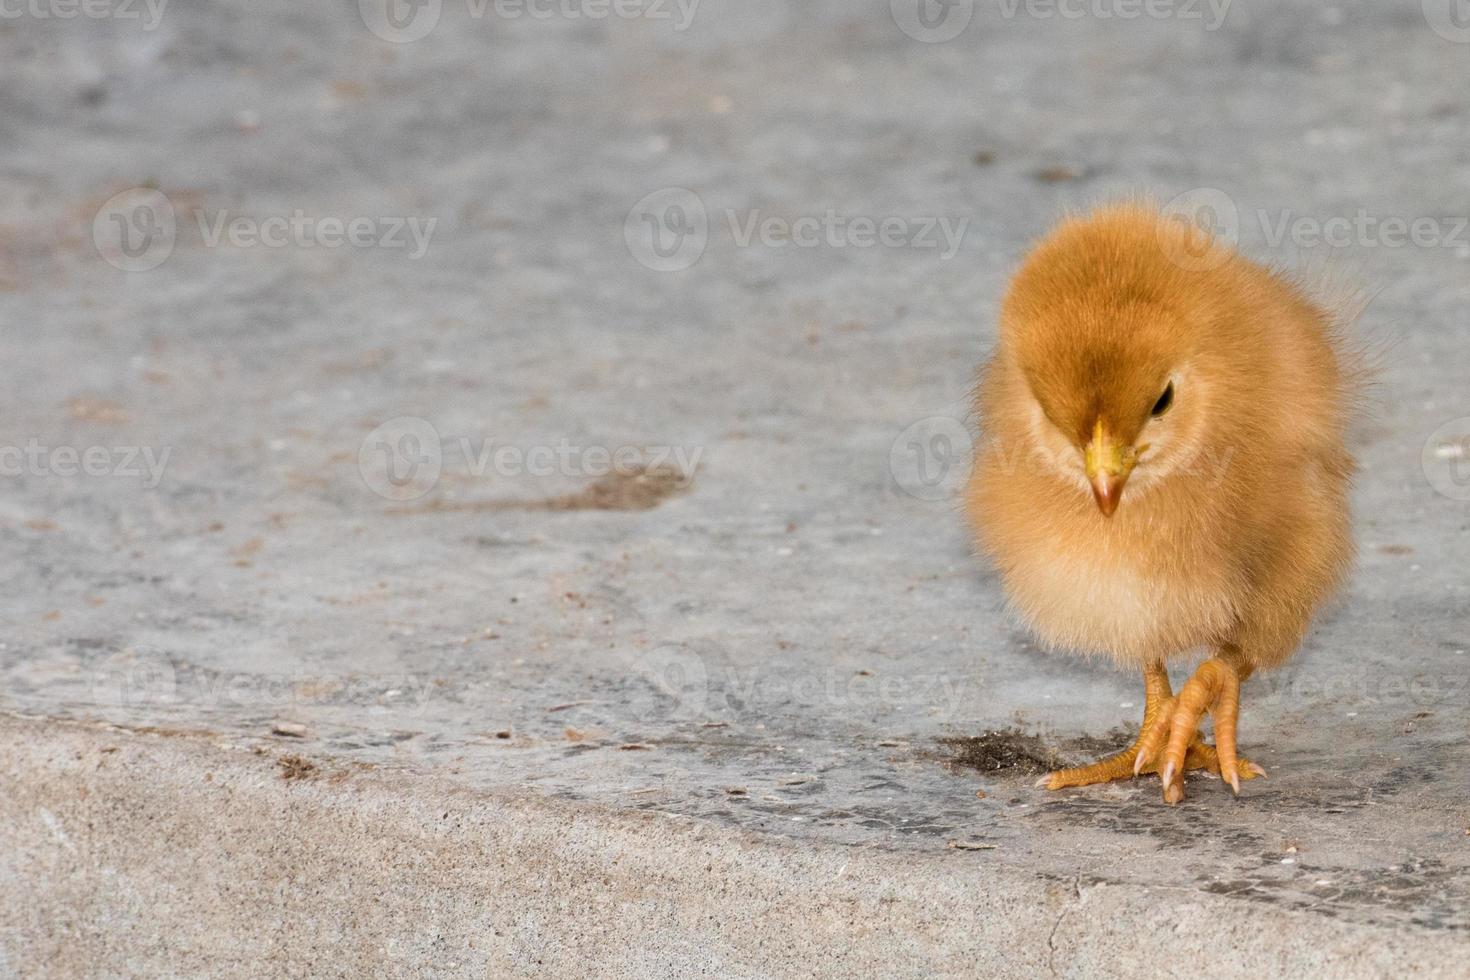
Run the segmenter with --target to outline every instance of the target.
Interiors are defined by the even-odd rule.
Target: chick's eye
[[[1157,418],[1163,415],[1169,410],[1173,403],[1174,397],[1174,384],[1170,381],[1150,411],[1152,417]]]

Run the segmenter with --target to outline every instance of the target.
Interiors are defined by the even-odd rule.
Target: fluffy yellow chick
[[[1141,733],[1132,747],[1095,765],[1052,773],[1041,782],[1052,790],[1158,772],[1167,803],[1183,799],[1183,772],[1200,767],[1218,774],[1234,789],[1265,771],[1237,755],[1236,737],[1240,684],[1257,669],[1279,666],[1294,653],[1316,609],[1341,582],[1353,559],[1348,497],[1354,462],[1343,442],[1358,375],[1342,348],[1337,320],[1290,279],[1241,257],[1197,228],[1140,204],[1113,205],[1060,224],[1024,261],[1001,307],[999,343],[977,389],[982,428],[965,504],[979,543],[999,569],[1012,606],[1045,645],[1135,666],[1144,673],[1146,700]],[[1203,647],[1211,652],[1176,697],[1171,689],[1165,663]],[[1204,743],[1197,729],[1206,710],[1213,717],[1215,745]]]

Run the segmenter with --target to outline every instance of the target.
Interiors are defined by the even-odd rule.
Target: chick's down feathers
[[[1144,666],[1203,646],[1232,650],[1249,667],[1278,665],[1294,652],[1319,604],[1339,585],[1353,558],[1347,495],[1354,463],[1343,443],[1358,373],[1339,340],[1339,323],[1290,278],[1243,258],[1198,230],[1141,205],[1116,205],[1062,223],[1024,260],[1002,304],[998,344],[977,389],[981,431],[965,504],[979,543],[997,565],[1014,608],[1041,639],[1051,646]]]

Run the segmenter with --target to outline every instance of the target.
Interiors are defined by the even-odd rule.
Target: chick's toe
[[[1204,768],[1220,776],[1238,795],[1241,781],[1265,774],[1262,768],[1239,757],[1236,744],[1240,683],[1250,669],[1237,666],[1230,658],[1217,656],[1203,662],[1178,696],[1169,698],[1145,725],[1140,737],[1134,772],[1144,772],[1146,767],[1159,772],[1166,802],[1175,803],[1183,798],[1182,779],[1191,757]],[[1212,748],[1201,741],[1198,728],[1206,712],[1214,719],[1215,744]]]
[[[1263,768],[1237,756],[1234,738],[1234,713],[1238,708],[1238,692],[1242,671],[1218,657],[1206,662],[1177,696],[1173,695],[1164,664],[1158,662],[1145,669],[1145,712],[1139,736],[1129,748],[1089,765],[1056,771],[1041,778],[1035,785],[1053,790],[1127,779],[1140,775],[1167,772],[1162,781],[1165,801],[1175,804],[1183,799],[1183,772],[1200,769],[1222,777],[1238,792],[1239,781],[1266,775]],[[1211,709],[1216,721],[1217,741],[1223,731],[1228,741],[1226,749],[1205,743],[1197,728],[1205,709]],[[1181,746],[1176,753],[1175,741]]]

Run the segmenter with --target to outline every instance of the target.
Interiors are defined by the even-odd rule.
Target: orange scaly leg
[[[1173,696],[1166,669],[1161,662],[1145,667],[1145,711],[1139,737],[1129,748],[1091,765],[1058,771],[1043,777],[1036,784],[1052,790],[1133,778],[1137,774],[1158,772],[1154,758],[1158,753],[1157,745],[1144,757],[1145,739],[1176,714],[1179,699]],[[1186,770],[1202,769],[1219,774],[1221,770],[1221,758],[1214,747],[1207,745],[1195,731],[1193,737],[1186,740],[1181,758],[1174,767],[1179,778],[1166,785],[1165,799],[1172,804],[1182,799],[1182,773]],[[1264,774],[1263,770],[1233,756],[1234,742],[1231,738],[1232,760],[1239,778],[1249,779]]]
[[[1132,778],[1135,774],[1135,759],[1139,748],[1136,740],[1133,746],[1088,766],[1066,769],[1051,773],[1039,780],[1036,785],[1053,790]],[[1162,707],[1172,701],[1172,692],[1167,672],[1162,663],[1148,665],[1144,670],[1145,688],[1144,720],[1141,732],[1150,730]]]
[[[1165,802],[1173,804],[1183,799],[1183,772],[1189,767],[1190,756],[1208,756],[1206,767],[1221,776],[1238,796],[1241,781],[1265,775],[1264,769],[1237,756],[1236,736],[1241,681],[1250,675],[1249,665],[1239,666],[1228,656],[1215,656],[1203,662],[1178,695],[1165,702],[1151,719],[1146,720],[1135,748],[1134,773],[1160,772]],[[1213,747],[1204,745],[1197,729],[1206,711],[1213,717],[1216,741]]]

